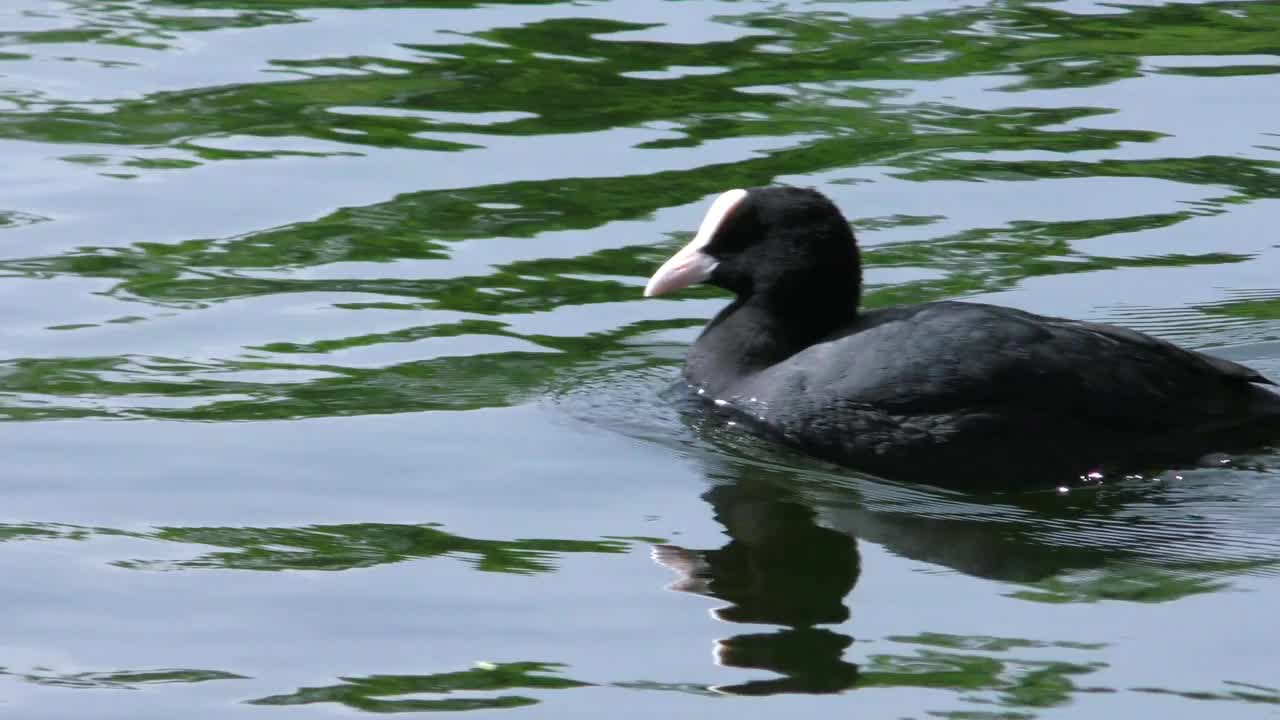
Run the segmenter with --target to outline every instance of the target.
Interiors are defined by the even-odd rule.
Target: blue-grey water
[[[846,210],[866,250],[869,305],[960,297],[1124,325],[1232,356],[1280,379],[1280,8],[1275,2],[788,1],[8,0],[0,6],[0,511],[1,704],[20,718],[280,718],[464,711],[536,718],[773,717],[974,718],[1280,718],[1280,451],[1269,449],[1063,491],[962,494],[868,478],[779,449],[688,410],[667,391],[698,328],[726,299],[710,288],[652,301],[639,296],[647,275],[692,232],[711,198],[728,188],[777,182],[818,186]]]

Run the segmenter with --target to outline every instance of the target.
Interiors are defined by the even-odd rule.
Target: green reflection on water
[[[581,552],[624,553],[628,545],[617,541],[582,541],[543,539],[504,541],[473,539],[450,534],[432,525],[367,524],[290,529],[218,528],[164,528],[149,536],[157,540],[231,547],[232,551],[206,554],[198,558],[171,564],[181,567],[207,567],[261,570],[344,570],[409,560],[443,556],[468,558],[478,570],[522,574],[546,572],[554,569],[553,559],[559,554]],[[136,568],[163,567],[171,563],[126,562],[120,565]]]
[[[347,678],[332,686],[303,688],[291,694],[271,696],[248,701],[256,705],[302,705],[320,703],[337,703],[358,710],[381,713],[443,711],[513,708],[536,704],[538,700],[527,696],[502,694],[495,697],[468,697],[437,699],[386,699],[401,695],[430,693],[447,695],[455,693],[498,692],[523,689],[534,690],[549,690],[585,687],[590,684],[551,674],[560,671],[563,665],[541,662],[513,662],[509,663],[484,663],[472,670],[426,675],[377,675],[360,678]]]
[[[634,539],[571,540],[547,539],[490,540],[464,537],[443,531],[438,524],[411,525],[376,523],[342,525],[322,525],[294,528],[164,527],[144,532],[50,524],[0,525],[0,540],[90,540],[98,536],[129,537],[156,541],[230,548],[189,559],[157,561],[138,559],[116,561],[115,566],[144,570],[166,570],[210,568],[267,571],[301,570],[340,571],[436,557],[462,558],[481,571],[529,575],[555,571],[557,558],[568,553],[625,553]]]
[[[15,677],[34,684],[62,688],[85,689],[136,689],[149,685],[180,683],[197,683],[215,680],[246,679],[244,676],[222,671],[191,669],[168,669],[102,672],[59,673],[49,668],[37,667],[25,672],[0,670],[0,674]]]
[[[1270,705],[1280,705],[1280,688],[1247,683],[1227,681],[1223,683],[1228,689],[1221,691],[1179,691],[1160,688],[1134,688],[1138,692],[1174,696],[1194,700],[1234,701]]]

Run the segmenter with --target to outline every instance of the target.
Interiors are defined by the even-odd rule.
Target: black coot
[[[948,484],[980,482],[1054,482],[1102,469],[1214,450],[1280,417],[1280,395],[1262,386],[1273,384],[1251,368],[1189,350],[1126,328],[1037,315],[1005,307],[965,302],[939,302],[860,311],[861,273],[859,254],[851,227],[831,201],[814,189],[774,186],[726,191],[713,202],[692,241],[660,267],[645,287],[645,296],[663,295],[702,281],[731,291],[737,297],[706,326],[689,353],[684,375],[698,393],[780,439],[833,461],[885,475]]]

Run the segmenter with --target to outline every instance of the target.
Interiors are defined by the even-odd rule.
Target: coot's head
[[[712,203],[692,240],[658,269],[645,288],[645,297],[670,293],[697,283],[708,283],[733,292],[741,298],[759,298],[770,304],[836,303],[856,308],[861,286],[859,254],[851,227],[833,203],[817,190],[784,186],[727,190]]]

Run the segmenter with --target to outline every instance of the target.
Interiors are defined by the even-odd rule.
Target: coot
[[[948,484],[1021,481],[1057,482],[1101,469],[1223,448],[1223,444],[1280,418],[1280,395],[1266,388],[1272,382],[1246,366],[1185,349],[1127,328],[1039,315],[989,304],[946,301],[860,311],[861,265],[854,234],[837,207],[820,192],[806,188],[771,186],[726,191],[713,202],[692,240],[658,269],[645,288],[646,297],[670,293],[699,282],[732,291],[736,298],[710,321],[688,353],[684,377],[697,393],[779,439],[829,460],[880,474]]]

